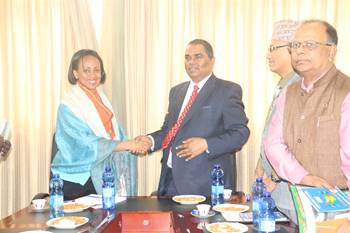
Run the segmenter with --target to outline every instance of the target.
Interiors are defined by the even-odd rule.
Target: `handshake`
[[[175,147],[176,151],[176,156],[177,156],[184,159],[188,161],[198,156],[203,154],[204,152],[209,153],[210,153],[208,150],[208,146],[207,142],[205,138],[197,137],[192,137],[183,141]],[[121,142],[123,143],[127,143],[126,147],[123,148],[123,150],[126,150],[134,154],[146,154],[151,148],[153,143],[151,138],[147,136],[143,135],[141,135],[132,140]]]
[[[120,144],[124,143],[125,144],[122,149],[121,147],[120,149],[129,151],[130,152],[134,154],[144,155],[145,154],[151,149],[152,145],[152,141],[149,137],[144,135],[141,135],[132,140],[126,141],[124,141]]]

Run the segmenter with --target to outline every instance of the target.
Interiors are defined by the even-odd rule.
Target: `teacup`
[[[200,217],[201,216],[207,216],[209,213],[211,206],[212,205],[206,204],[198,204],[197,206],[196,204],[197,209],[198,209]]]
[[[232,191],[231,189],[224,189],[224,200],[230,200],[231,197]]]
[[[46,203],[46,199],[34,199],[36,200],[32,200],[32,207],[35,209],[42,209],[44,208]]]

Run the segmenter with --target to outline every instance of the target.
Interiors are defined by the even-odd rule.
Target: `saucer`
[[[40,209],[33,208],[31,204],[29,207],[29,209],[33,212],[39,213],[44,212],[49,210],[49,206],[47,205],[44,206],[44,208]]]
[[[215,211],[211,210],[209,211],[208,215],[203,216],[199,215],[198,210],[195,209],[191,211],[191,215],[198,218],[207,218],[211,217],[215,215]]]

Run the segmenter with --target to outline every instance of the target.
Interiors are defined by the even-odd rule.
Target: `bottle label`
[[[253,215],[253,225],[256,227],[258,227],[259,223],[259,217],[261,209],[261,199],[259,198],[254,198],[256,199],[253,198],[252,208],[253,210],[252,209]]]
[[[114,188],[103,188],[103,196],[105,197],[109,197],[114,196]]]
[[[261,200],[260,199],[256,199],[254,200],[253,198],[253,205],[252,203],[253,207],[253,211],[259,211],[261,208]]]
[[[114,209],[115,207],[115,192],[114,188],[110,187],[104,187],[102,193],[103,208],[106,209]]]
[[[63,201],[63,196],[61,195],[52,195],[50,199],[50,205],[51,207],[56,209],[57,208],[63,207],[64,199]]]
[[[224,202],[223,192],[224,190],[224,186],[220,185],[212,185],[211,188],[211,197],[212,205],[223,204]]]
[[[212,185],[211,191],[213,195],[214,193],[218,195],[221,194],[223,194],[224,190],[224,186],[220,185]]]
[[[259,227],[259,231],[266,232],[275,232],[275,221],[271,219],[261,219],[260,222]]]
[[[64,210],[63,203],[64,205],[63,195],[51,194],[50,197],[50,212],[49,217],[52,218],[60,217],[64,215]]]

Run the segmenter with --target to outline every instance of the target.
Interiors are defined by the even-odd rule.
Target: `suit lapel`
[[[187,90],[189,86],[190,82],[186,83],[188,84],[182,86],[176,98],[177,98],[176,100],[175,111],[174,110],[175,116],[173,125],[176,122],[179,116],[181,109],[182,106],[186,95]]]
[[[215,88],[215,82],[216,78],[213,74],[207,81],[200,91],[198,96],[186,115],[179,129],[180,130],[192,117],[196,112],[200,111],[200,110],[207,98],[211,95]]]

